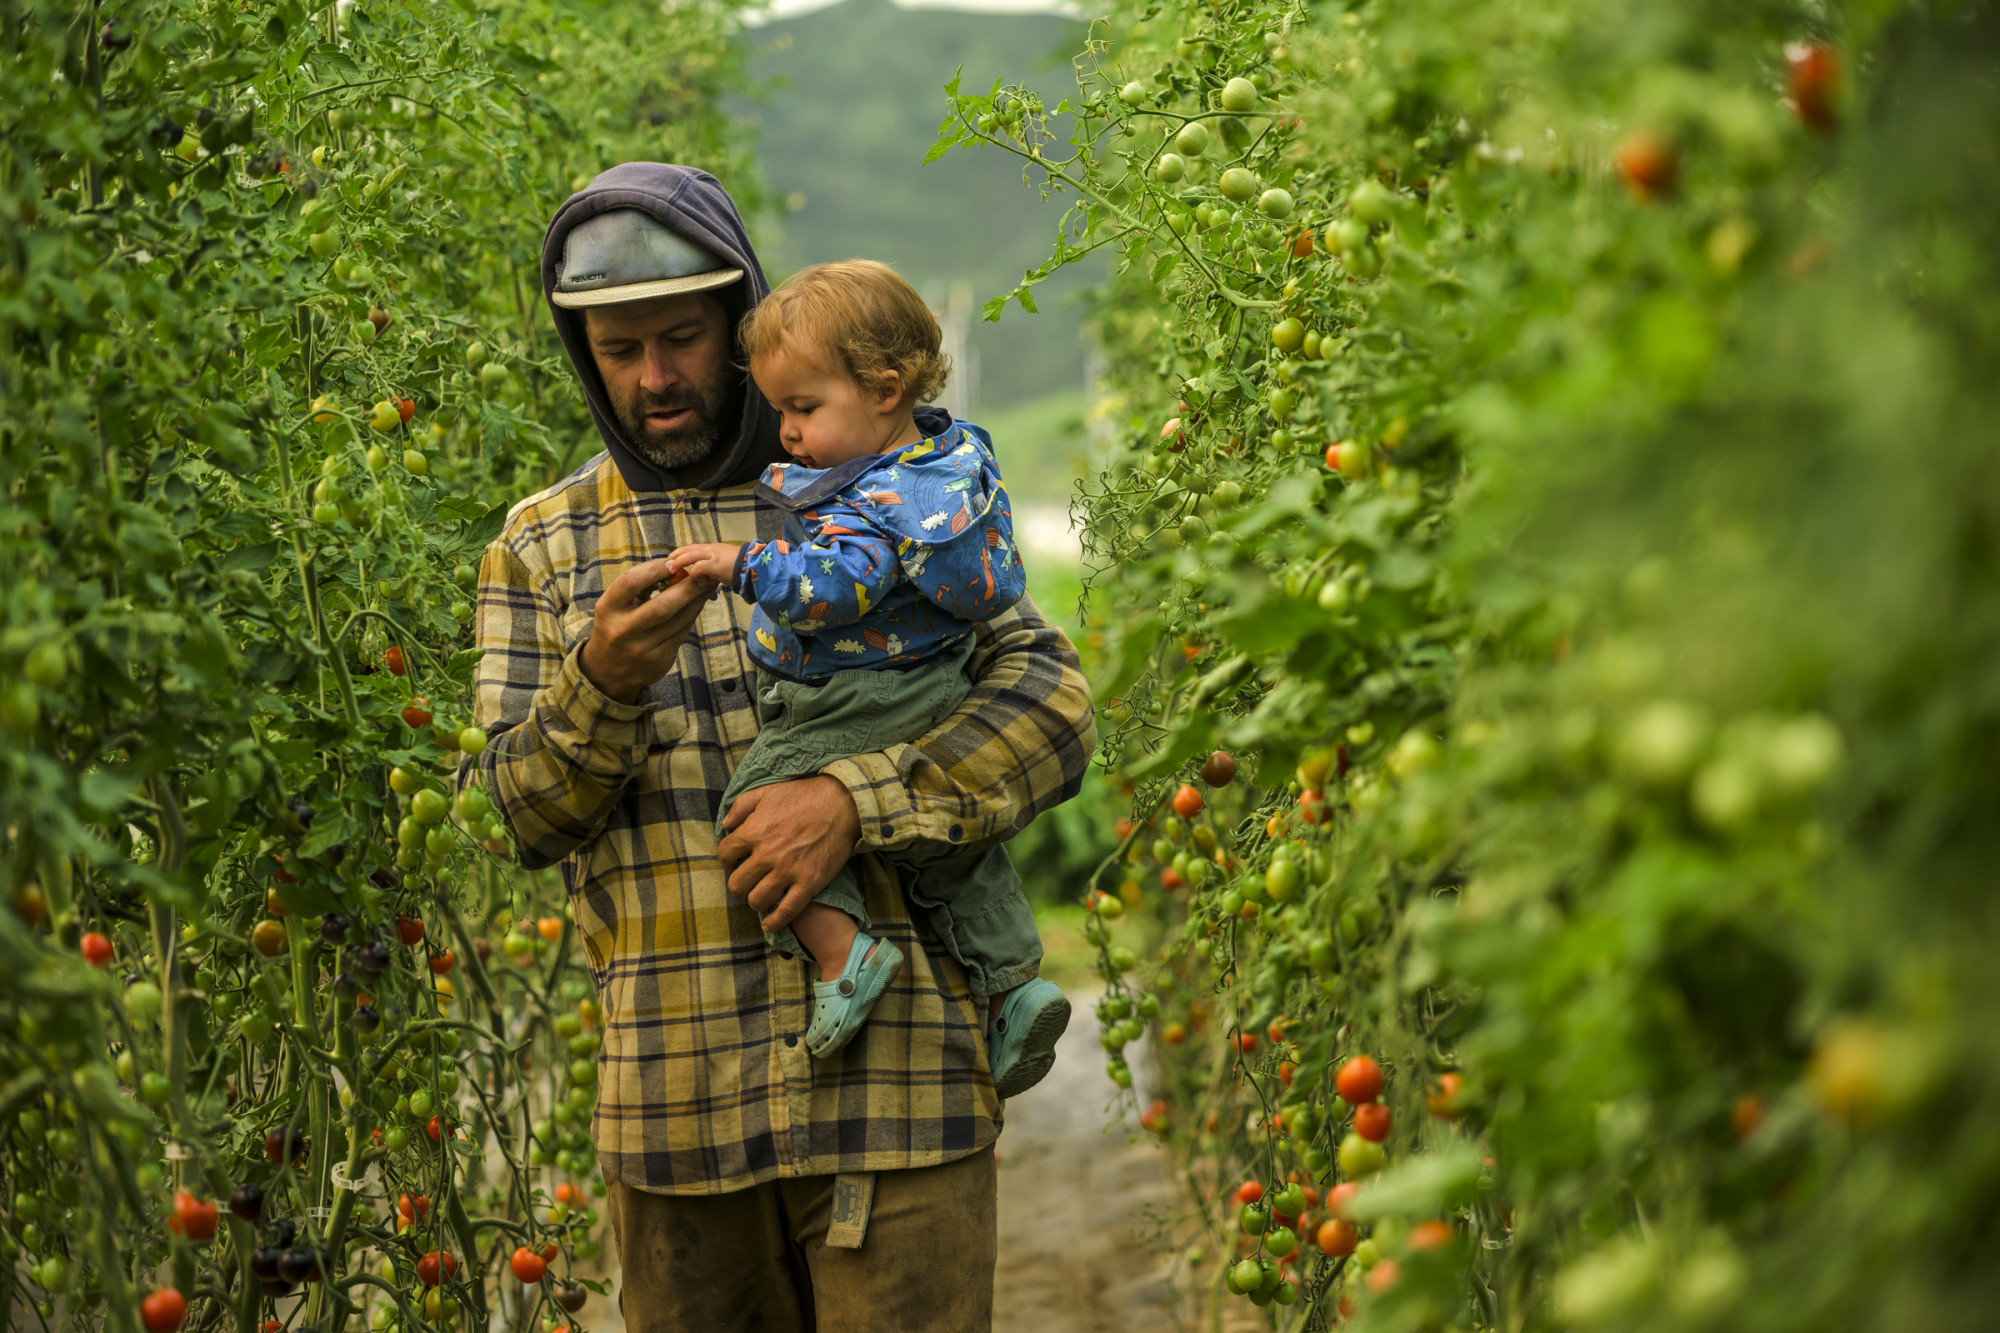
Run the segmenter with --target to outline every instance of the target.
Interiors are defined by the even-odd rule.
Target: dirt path
[[[1125,1131],[1108,1123],[1107,1109],[1117,1091],[1106,1075],[1090,995],[1072,989],[1078,1008],[1049,1078],[1007,1105],[1005,1128],[1000,1141],[999,1253],[994,1333],[1153,1333],[1188,1326],[1168,1285],[1169,1262],[1143,1233],[1146,1219],[1172,1206],[1162,1153],[1149,1143],[1129,1143]]]

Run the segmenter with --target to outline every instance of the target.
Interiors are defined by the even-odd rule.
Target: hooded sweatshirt
[[[579,224],[613,208],[636,208],[745,273],[743,279],[715,291],[725,302],[732,334],[745,313],[769,293],[769,285],[732,200],[714,176],[686,166],[633,161],[609,169],[564,203],[552,220],[542,249],[541,280],[545,301],[554,289],[568,234]],[[625,439],[589,348],[583,311],[560,308],[548,301],[557,329],[581,383],[594,422],[626,484],[635,492],[688,489],[711,490],[752,481],[769,465],[786,459],[778,438],[778,415],[740,371],[742,409],[733,434],[725,422],[717,449],[699,464],[678,470],[660,467],[635,451]]]

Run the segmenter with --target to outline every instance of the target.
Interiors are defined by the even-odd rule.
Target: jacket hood
[[[732,352],[735,330],[744,314],[767,295],[770,288],[732,199],[714,176],[692,168],[665,163],[624,163],[597,176],[585,190],[571,196],[556,213],[545,236],[541,261],[541,287],[556,327],[580,381],[596,427],[627,485],[634,491],[689,489],[713,490],[754,480],[767,465],[786,457],[778,441],[778,417],[745,374],[731,367],[742,383],[742,409],[734,436],[725,435],[711,457],[687,469],[665,469],[639,455],[624,438],[588,347],[583,311],[558,308],[551,299],[567,236],[578,224],[609,210],[635,208],[744,271],[744,278],[716,291],[728,307]]]

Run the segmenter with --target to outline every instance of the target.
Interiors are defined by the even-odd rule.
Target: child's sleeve
[[[893,541],[865,517],[844,506],[822,509],[817,531],[808,542],[796,546],[782,539],[746,544],[739,557],[733,583],[736,592],[760,605],[778,623],[796,628],[840,626],[856,622],[874,607],[899,579],[899,566]]]
[[[919,573],[913,556],[909,562],[912,580],[924,597],[958,620],[974,623],[988,621],[1019,601],[1026,591],[1025,574],[1014,542],[1011,517],[1005,506],[997,503],[979,518],[968,517],[965,530],[952,540],[934,547]]]

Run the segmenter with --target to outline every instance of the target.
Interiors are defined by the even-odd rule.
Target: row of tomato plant
[[[1124,0],[1088,28],[1074,96],[1053,107],[1020,87],[952,88],[936,149],[1005,153],[1063,211],[1051,259],[987,308],[994,319],[1064,264],[1104,262],[1090,317],[1107,365],[1094,415],[1100,458],[1074,504],[1094,573],[1086,610],[1107,765],[1122,778],[1117,851],[1083,886],[1107,990],[1097,1009],[1112,1078],[1173,1157],[1185,1206],[1162,1230],[1217,1323],[1241,1300],[1280,1328],[1978,1328],[1996,1291],[1980,1252],[2000,1178],[1989,985],[1993,777],[1995,592],[1996,108],[2000,24],[1991,5],[1575,0],[1222,0],[1193,7]]]
[[[559,201],[610,163],[649,157],[711,167],[754,209],[741,149],[714,101],[735,80],[728,5],[372,0],[238,6],[201,0],[8,0],[0,20],[0,563],[0,879],[0,1300],[13,1327],[280,1328],[563,1327],[595,1291],[602,1181],[588,1140],[601,1016],[575,950],[560,883],[515,866],[505,824],[458,764],[487,743],[468,715],[475,563],[511,504],[598,448],[538,292],[540,232]]]

